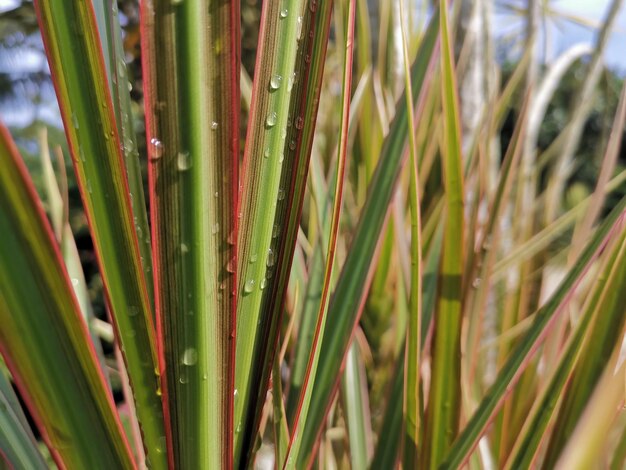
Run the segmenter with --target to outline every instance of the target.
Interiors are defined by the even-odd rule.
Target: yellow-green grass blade
[[[105,385],[86,326],[71,288],[71,284],[50,227],[25,168],[6,129],[0,127],[0,231],[4,240],[0,245],[0,349],[7,365],[57,464],[63,468],[134,468],[134,464],[110,395]]]
[[[380,159],[367,192],[368,196],[364,206],[332,298],[329,307],[329,321],[322,344],[321,356],[317,369],[316,385],[311,401],[309,418],[306,423],[303,449],[309,450],[303,459],[309,460],[316,441],[337,388],[343,361],[351,340],[352,334],[361,312],[361,305],[369,284],[369,271],[373,264],[376,248],[385,220],[389,203],[402,168],[407,132],[407,113],[404,95],[399,100],[398,111],[391,125],[389,133],[385,141]],[[431,77],[427,72],[437,41],[439,26],[438,11],[436,11],[421,44],[411,71],[414,95],[412,99],[417,100],[417,95],[424,94]]]
[[[104,49],[104,56],[109,74],[109,84],[111,88],[114,112],[123,152],[129,190],[132,196],[130,200],[133,213],[133,220],[139,245],[140,257],[146,280],[146,286],[152,307],[154,307],[154,285],[152,279],[152,254],[144,188],[131,105],[130,84],[122,39],[122,31],[120,26],[117,2],[107,0],[100,11],[96,9],[96,15],[99,20],[102,15],[104,31],[100,31],[102,37],[105,33],[108,46]]]
[[[421,224],[417,147],[415,140],[415,121],[411,97],[413,96],[410,75],[410,67],[405,24],[404,3],[399,1],[404,71],[406,104],[408,111],[407,131],[409,138],[409,202],[411,226],[411,240],[410,244],[411,260],[408,319],[406,335],[404,383],[404,403],[403,410],[404,414],[403,453],[402,459],[404,468],[415,468],[418,464],[418,451],[421,421],[420,386],[422,309],[422,257]]]
[[[295,415],[293,429],[287,455],[283,467],[285,469],[295,469],[299,462],[304,433],[315,383],[317,368],[328,315],[328,306],[331,289],[341,210],[342,209],[344,178],[348,149],[348,131],[350,119],[350,112],[354,35],[355,13],[355,0],[348,0],[348,7],[345,19],[345,47],[343,47],[343,67],[341,105],[341,123],[339,131],[334,188],[332,194],[334,195],[326,254],[326,261],[321,298],[313,340],[311,347],[311,351],[297,410]],[[305,453],[311,451],[305,448]]]
[[[47,466],[37,447],[37,443],[30,429],[17,397],[3,371],[0,369],[0,467],[3,461],[11,467],[28,469],[45,470]]]
[[[288,126],[301,130],[312,126],[311,122],[304,123],[303,116],[297,114],[290,116],[290,101],[295,82],[305,77],[293,77],[296,64],[296,54],[302,44],[304,0],[289,0],[282,2],[263,2],[256,64],[241,181],[240,204],[241,223],[238,240],[237,341],[235,388],[237,392],[234,417],[235,435],[235,465],[242,465],[250,458],[262,405],[266,395],[258,396],[266,388],[277,338],[275,331],[270,331],[272,324],[271,311],[263,306],[264,297],[274,294],[272,279],[277,268],[277,254],[272,240],[285,226],[276,222],[277,206],[280,201],[291,198],[290,187],[282,187],[287,140]]]
[[[395,372],[382,424],[371,467],[372,469],[385,468],[390,468],[395,465],[402,441],[403,424],[403,396],[405,355],[401,354],[395,366]],[[432,316],[436,300],[437,283],[443,238],[443,231],[440,224],[440,228],[436,233],[426,257],[423,271],[422,294],[422,316],[420,344],[424,345]]]
[[[444,125],[442,150],[446,211],[437,307],[434,318],[431,381],[428,403],[424,426],[423,451],[421,455],[423,468],[438,468],[458,431],[461,399],[461,307],[464,243],[463,178],[459,115],[456,91],[456,80],[448,24],[446,2],[440,5],[441,69],[441,85]]]
[[[239,56],[239,2],[184,1],[178,2],[155,0],[142,3],[143,67],[145,80],[147,135],[150,161],[149,178],[152,218],[157,324],[160,352],[160,365],[164,379],[164,404],[171,432],[167,433],[171,456],[170,465],[179,468],[230,468],[232,464],[234,354],[235,294],[236,193],[237,189],[240,61]]]
[[[61,185],[66,189],[67,183],[62,176],[57,180],[54,170],[48,145],[46,128],[42,128],[39,133],[40,157],[44,182],[45,200],[48,205],[48,213],[55,236],[59,244],[64,262],[72,283],[72,286],[82,314],[90,331],[96,353],[105,379],[110,386],[101,344],[96,334],[92,331],[91,322],[94,318],[92,307],[78,251],[68,219],[69,215],[68,198],[67,192],[61,193]],[[64,164],[62,151],[58,148],[57,154],[59,161],[59,167],[64,168]]]
[[[34,2],[36,9],[64,125],[85,210],[90,226],[105,290],[107,303],[111,311],[121,349],[125,359],[148,459],[154,468],[164,468],[165,462],[164,430],[161,406],[153,321],[135,229],[125,168],[99,41],[98,33],[91,3],[84,0],[51,0]]]
[[[607,251],[604,266],[597,276],[594,288],[586,303],[585,310],[565,348],[555,371],[542,395],[535,403],[528,418],[508,459],[506,467],[511,469],[529,468],[534,460],[538,448],[554,415],[558,400],[563,397],[564,387],[573,370],[585,338],[589,341],[597,341],[590,326],[600,315],[610,317],[616,329],[619,329],[620,317],[624,318],[623,307],[626,302],[626,291],[623,287],[626,280],[626,231],[622,230],[617,239],[614,247]]]
[[[604,368],[616,344],[622,340],[623,334],[623,328],[626,321],[626,311],[624,307],[624,279],[626,275],[621,271],[625,269],[623,264],[614,266],[617,271],[614,275],[623,283],[614,282],[613,289],[607,292],[598,307],[600,314],[595,317],[581,350],[580,357],[574,369],[567,389],[562,397],[562,403],[553,429],[544,463],[544,469],[554,465],[577,424],[593,391],[597,384]],[[619,256],[620,261],[624,259],[624,255],[620,252]]]
[[[347,355],[345,368],[342,376],[341,387],[342,405],[348,433],[351,469],[366,469],[372,456],[371,436],[369,403],[365,373],[365,369],[362,363],[357,342],[352,342]]]
[[[258,353],[254,354],[256,366],[250,368],[251,389],[256,395],[247,411],[246,424],[242,425],[242,433],[245,439],[252,438],[258,426],[266,393],[270,369],[275,351],[292,264],[304,198],[323,76],[333,2],[329,0],[316,0],[309,3],[302,13],[300,37],[292,74],[281,78],[282,87],[291,88],[287,124],[281,150],[284,156],[281,166],[279,189],[272,229],[270,245],[273,255],[272,266],[265,275],[265,286],[260,306],[261,318],[260,332],[257,337]],[[299,13],[285,2],[286,18]],[[251,443],[244,443],[243,448],[249,448]],[[267,76],[264,81],[272,79]],[[290,390],[289,397],[294,396]],[[243,431],[250,428],[254,431]]]
[[[273,413],[272,411],[273,425],[275,454],[275,462],[282,462],[286,455],[289,443],[289,433],[283,397],[282,381],[280,371],[280,357],[276,353],[272,373],[272,395]]]
[[[619,366],[617,361],[623,343],[618,342],[610,360],[603,369],[599,380],[587,402],[575,428],[560,456],[554,468],[558,470],[586,470],[592,468],[606,468],[607,438],[610,434],[616,418],[623,412],[624,398],[626,390],[624,377],[626,376],[626,361],[620,361]]]
[[[599,252],[605,245],[612,234],[623,220],[626,207],[626,199],[622,199],[597,229],[575,263],[550,298],[535,314],[533,323],[511,352],[506,362],[502,367],[492,385],[447,454],[445,461],[441,464],[442,468],[457,468],[465,462],[485,431],[492,418],[502,405],[505,398],[512,389],[535,352],[540,342],[545,338],[558,315],[563,309],[564,305]]]

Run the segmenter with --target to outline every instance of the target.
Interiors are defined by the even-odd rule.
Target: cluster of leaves
[[[626,199],[606,203],[626,177],[617,163],[626,115],[626,92],[622,91],[606,138],[589,150],[600,163],[589,194],[572,201],[562,197],[578,161],[572,154],[590,114],[588,91],[597,88],[596,66],[604,49],[603,32],[581,71],[575,97],[552,140],[538,132],[546,112],[553,69],[531,76],[532,47],[500,86],[487,88],[476,127],[463,133],[458,96],[468,68],[467,48],[453,46],[455,10],[444,2],[417,23],[401,2],[378,2],[375,28],[367,0],[291,0],[263,2],[252,81],[241,53],[251,47],[242,37],[241,20],[256,22],[254,5],[246,10],[236,0],[142,0],[138,26],[121,33],[118,4],[107,0],[40,0],[35,6],[100,277],[106,312],[95,313],[71,226],[68,181],[62,151],[40,134],[40,196],[6,128],[0,131],[0,352],[53,461],[61,468],[243,468],[268,462],[277,467],[411,468],[503,467],[587,468],[601,460],[619,469],[625,460],[624,363],[619,357],[625,329]],[[13,388],[0,370],[0,459],[13,468],[47,468]],[[142,76],[141,95],[130,95],[127,64]],[[143,95],[145,121],[137,124],[132,102]],[[114,401],[110,390],[121,387],[124,400]],[[503,132],[507,115],[513,116],[511,133]],[[609,14],[602,31],[610,30],[613,17]],[[141,177],[147,161],[148,185]]]

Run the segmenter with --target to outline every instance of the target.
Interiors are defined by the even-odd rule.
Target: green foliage
[[[469,32],[457,36],[459,2],[416,18],[395,0],[291,0],[277,1],[145,0],[141,1],[40,0],[7,13],[7,25],[21,20],[31,34],[37,18],[66,132],[41,132],[39,124],[0,133],[0,350],[7,370],[0,370],[0,468],[47,468],[42,444],[60,468],[250,468],[272,462],[275,468],[442,468],[527,468],[531,463],[549,468],[577,460],[620,468],[625,454],[623,416],[615,420],[623,393],[623,364],[618,362],[626,321],[623,305],[626,249],[624,149],[620,147],[626,110],[622,80],[603,70],[588,110],[575,98],[590,81],[592,60],[577,61],[561,79],[540,123],[530,121],[540,107],[535,93],[549,74],[529,51],[518,63],[501,66],[502,83],[489,84],[495,62],[475,64]],[[564,138],[579,142],[562,194],[554,194],[563,180],[557,171]],[[602,416],[606,442],[589,438],[594,416]],[[484,74],[479,103],[467,94],[475,73]],[[578,136],[567,130],[580,117],[585,124]],[[537,140],[528,148],[529,130],[538,125]],[[597,41],[591,59],[601,56],[604,42]]]

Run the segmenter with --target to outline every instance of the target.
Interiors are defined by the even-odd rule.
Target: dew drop
[[[152,158],[156,160],[162,157],[163,153],[163,145],[161,141],[160,140],[156,138],[152,138],[150,142],[151,143],[152,151],[151,156],[152,154]]]
[[[185,373],[181,373],[180,378],[179,376],[179,381],[181,384],[185,384],[188,383],[188,378],[186,374]]]
[[[268,146],[265,150],[264,155],[265,158],[268,158],[270,154],[270,149]]]
[[[254,254],[251,254],[249,260],[250,263],[253,264],[257,261],[258,256],[255,252]]]
[[[215,121],[214,120],[211,124],[211,130],[216,131],[218,127],[218,123]]]
[[[296,72],[295,72],[288,78],[287,89],[289,91],[291,91],[295,82],[296,76]]]
[[[189,252],[189,248],[187,244],[183,243],[181,243],[180,247],[181,253],[185,254]]]
[[[79,280],[76,278],[72,278],[71,281],[72,285],[75,287],[79,285]]]
[[[298,116],[296,119],[295,123],[295,127],[300,130],[303,128],[304,122],[302,116]]]
[[[250,293],[253,291],[255,282],[253,279],[248,279],[245,284],[244,287],[244,292],[246,293]]]
[[[473,288],[476,289],[480,286],[481,280],[482,279],[478,277],[473,280],[472,285]]]
[[[120,77],[124,77],[126,73],[126,64],[121,58],[119,61],[118,59],[117,68],[118,76]]]
[[[297,20],[296,33],[297,40],[299,40],[301,39],[302,27],[302,16],[298,16]]]
[[[285,8],[280,11],[280,18],[286,18],[288,15],[288,9]]]
[[[192,366],[196,364],[198,359],[198,354],[195,348],[188,348],[184,351],[182,360],[183,364],[188,366]]]
[[[280,228],[278,224],[273,225],[272,238],[277,238],[280,230]]]
[[[227,263],[226,268],[227,272],[232,273],[234,273],[236,268],[236,262],[235,258],[231,258]]]
[[[90,193],[91,194],[93,190],[92,189],[91,181],[88,178],[86,182],[87,184],[87,189],[88,193]]]
[[[211,230],[212,234],[214,234],[214,235],[219,232],[219,222],[218,224],[217,222],[213,224]]]
[[[278,199],[279,201],[284,199],[285,197],[285,190],[281,188],[278,192]]]
[[[295,150],[296,146],[296,144],[295,140],[291,140],[289,144],[289,148],[292,150]]]
[[[262,290],[266,287],[267,283],[267,279],[264,277],[260,282],[260,289]]]
[[[278,90],[280,87],[282,83],[282,76],[277,74],[273,75],[270,80],[270,89],[273,90]]]
[[[219,194],[219,193],[217,190],[214,194],[214,197],[217,198],[218,198]]]
[[[266,119],[266,126],[269,128],[273,127],[276,124],[277,120],[277,113],[273,111],[269,113]]]
[[[271,249],[268,249],[267,261],[266,263],[268,267],[272,267],[274,265],[275,261],[275,255],[274,251],[270,248]]]
[[[79,128],[79,124],[78,119],[75,113],[72,113],[72,122],[73,126],[77,131]]]
[[[190,156],[188,152],[179,152],[177,158],[177,166],[179,171],[186,171],[190,169],[191,165],[191,160]]]
[[[79,146],[79,157],[82,162],[84,162],[86,161],[86,157],[82,148],[82,147]]]

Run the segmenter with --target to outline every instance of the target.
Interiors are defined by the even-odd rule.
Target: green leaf
[[[349,346],[353,330],[358,320],[360,313],[359,305],[367,290],[368,274],[374,259],[374,254],[384,223],[389,203],[402,168],[404,150],[407,132],[407,114],[404,95],[399,101],[398,110],[384,144],[380,160],[368,189],[368,197],[364,206],[348,253],[329,306],[329,322],[327,328],[328,333],[323,339],[320,360],[315,381],[315,392],[312,397],[310,416],[304,432],[303,447],[309,452],[303,458],[308,460],[337,387],[342,360]],[[416,59],[412,67],[412,82],[414,86],[414,101],[423,87],[427,69],[433,55],[438,33],[438,13],[436,13],[425,35]]]
[[[83,0],[52,0],[35,2],[36,9],[76,174],[98,259],[109,307],[111,311],[121,349],[125,359],[148,459],[153,468],[164,468],[166,463],[163,424],[153,318],[136,236],[125,168],[99,41],[98,32],[91,3]]]
[[[458,103],[456,93],[456,82],[452,49],[448,30],[447,7],[445,1],[440,7],[441,68],[441,83],[444,130],[442,149],[446,210],[437,307],[435,313],[432,352],[431,381],[427,411],[425,419],[422,464],[423,468],[437,468],[458,432],[461,400],[461,309],[464,235],[463,190],[463,176]]]
[[[254,355],[254,366],[250,366],[250,390],[255,391],[246,418],[246,424],[242,426],[242,434],[247,439],[254,439],[254,431],[258,429],[265,400],[270,368],[277,343],[287,289],[289,282],[307,181],[309,165],[324,71],[326,51],[330,32],[330,21],[333,2],[329,0],[313,2],[302,13],[301,20],[296,19],[299,36],[294,68],[289,75],[282,77],[283,87],[291,88],[285,135],[280,152],[285,156],[281,166],[279,187],[282,191],[276,201],[276,211],[273,218],[272,235],[269,248],[273,254],[273,266],[265,275],[265,287],[260,306],[261,318],[260,330],[256,343],[256,351]],[[288,15],[283,18],[299,15],[300,11],[284,2],[282,13]],[[263,86],[271,77],[266,75],[259,86]],[[247,441],[242,447],[249,448],[253,441]],[[254,452],[248,454],[249,461]],[[288,396],[293,397],[293,389]]]
[[[26,170],[6,129],[0,126],[0,231],[3,235],[3,241],[0,245],[0,350],[57,464],[63,468],[134,468],[132,457],[100,369],[56,242]]]
[[[345,368],[342,377],[341,385],[342,405],[347,426],[349,443],[351,469],[366,469],[371,458],[371,443],[370,414],[367,387],[367,380],[365,376],[365,369],[362,363],[357,343],[353,342],[348,352]]]
[[[301,0],[289,0],[282,2],[264,2],[257,55],[241,183],[240,205],[241,223],[239,234],[238,259],[237,353],[235,385],[237,396],[235,403],[235,428],[239,430],[235,435],[235,466],[250,459],[265,393],[258,394],[266,389],[277,337],[275,320],[270,317],[271,310],[262,307],[264,297],[275,294],[271,279],[276,271],[279,254],[272,247],[272,240],[284,227],[276,225],[277,203],[291,195],[286,187],[281,187],[281,174],[286,171],[283,167],[288,123],[300,130],[312,123],[304,123],[302,115],[290,116],[290,97],[296,81],[305,77],[294,77],[296,54],[303,29],[303,16],[305,2]]]
[[[611,233],[623,218],[626,207],[626,199],[622,199],[595,232],[576,262],[550,298],[535,315],[533,323],[517,345],[511,352],[508,359],[499,372],[494,382],[448,453],[442,468],[457,468],[465,462],[485,430],[491,419],[501,406],[505,397],[513,387],[515,382],[519,378],[530,358],[535,351],[540,341],[547,335],[549,328],[583,275],[604,245]]]
[[[29,468],[43,470],[47,468],[44,460],[37,447],[37,443],[30,429],[17,397],[3,371],[0,369],[0,457],[13,468]]]
[[[341,124],[339,130],[334,189],[332,191],[333,201],[327,246],[325,271],[315,333],[311,347],[311,351],[297,410],[295,415],[290,444],[284,465],[284,469],[293,469],[298,464],[303,440],[303,432],[306,425],[315,383],[317,367],[319,360],[321,348],[321,342],[323,338],[328,315],[328,306],[332,283],[332,279],[339,228],[340,216],[342,207],[344,179],[348,149],[348,133],[350,114],[354,34],[355,14],[355,0],[349,0],[348,9],[345,18],[345,45],[343,57],[343,67],[341,105]]]
[[[565,384],[570,377],[577,360],[585,361],[584,356],[579,358],[584,339],[587,338],[587,343],[601,341],[601,337],[596,336],[594,329],[589,327],[593,319],[597,324],[600,316],[605,317],[616,330],[620,330],[620,326],[625,318],[623,307],[626,303],[626,289],[622,288],[626,282],[626,231],[622,230],[617,239],[615,245],[606,255],[606,263],[597,275],[594,288],[586,303],[585,309],[573,334],[570,338],[542,396],[536,401],[507,462],[507,468],[513,469],[530,467],[548,426],[551,422],[558,402],[563,396]],[[562,433],[562,427],[558,427],[553,429],[556,436]],[[586,404],[588,396],[583,394],[582,398]],[[579,389],[575,389],[578,400]],[[565,391],[565,397],[572,396]],[[618,339],[619,335],[612,339]]]
[[[153,236],[158,336],[163,348],[161,362],[166,380],[165,397],[171,428],[170,442],[173,452],[171,466],[178,468],[229,468],[232,464],[234,355],[235,293],[236,192],[237,188],[239,114],[239,1],[216,2],[205,1],[145,1],[142,5],[143,52],[146,89],[146,112],[150,165],[149,170]]]

